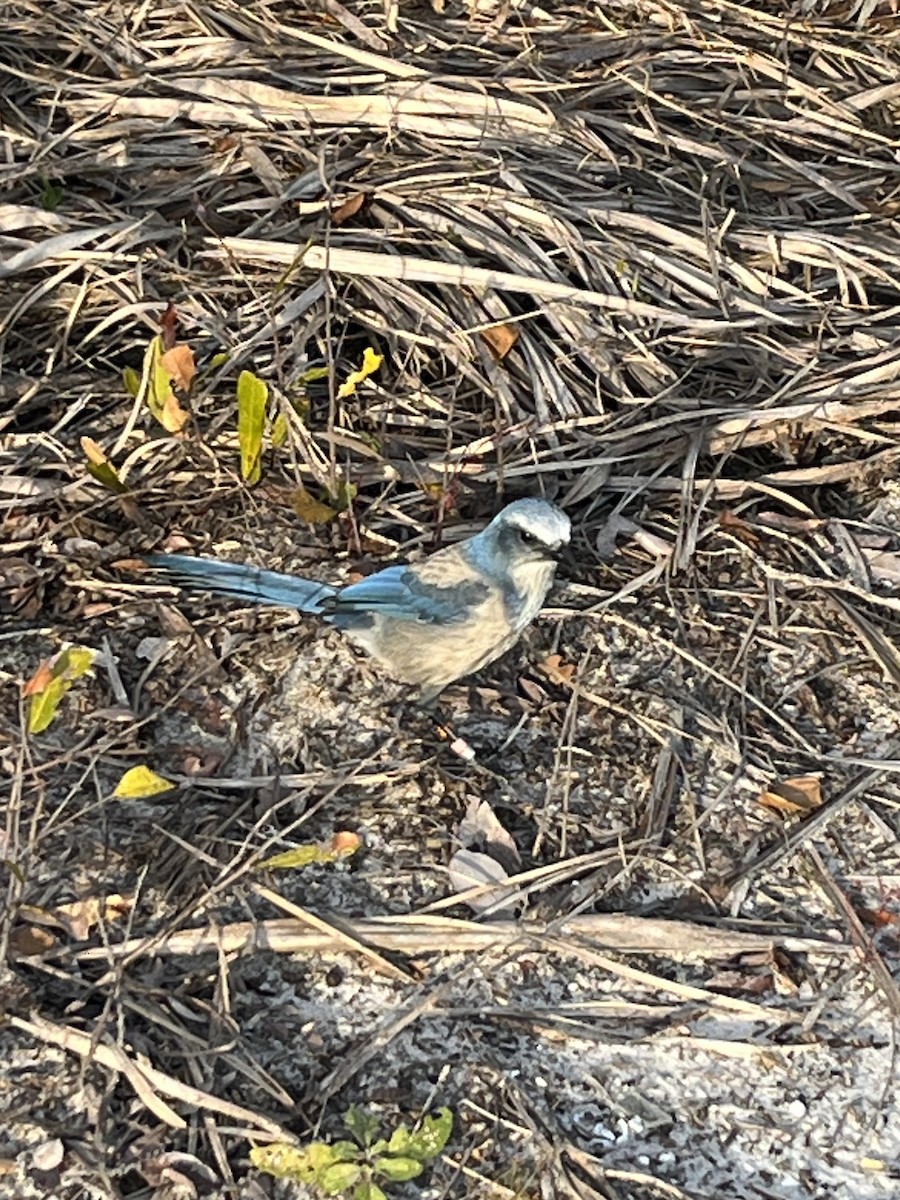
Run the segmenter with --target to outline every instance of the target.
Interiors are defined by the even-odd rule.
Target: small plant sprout
[[[344,1122],[353,1140],[340,1140],[334,1143],[312,1142],[303,1148],[284,1144],[254,1147],[249,1157],[255,1167],[277,1178],[288,1179],[317,1187],[324,1196],[346,1195],[353,1200],[388,1200],[381,1184],[408,1181],[420,1175],[428,1162],[440,1154],[450,1137],[453,1121],[452,1113],[446,1107],[422,1118],[413,1131],[405,1123],[396,1128],[388,1139],[378,1137],[379,1123],[377,1116],[352,1105],[345,1115]]]

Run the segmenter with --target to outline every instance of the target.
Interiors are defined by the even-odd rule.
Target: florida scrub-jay
[[[540,610],[554,578],[558,554],[570,539],[570,519],[556,506],[542,499],[524,499],[508,504],[478,535],[440,550],[418,563],[391,566],[348,586],[340,587],[244,565],[180,555],[151,555],[147,561],[180,585],[250,601],[287,607],[315,615],[346,634],[398,680],[419,686],[423,703],[431,702],[448,684],[482,668],[511,648]]]

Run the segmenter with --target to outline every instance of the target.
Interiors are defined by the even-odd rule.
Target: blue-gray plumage
[[[554,578],[557,555],[570,539],[570,520],[558,507],[542,499],[525,499],[508,504],[482,532],[414,564],[391,566],[349,586],[337,587],[245,565],[178,555],[152,555],[147,561],[180,585],[241,599],[287,607],[318,616],[347,635],[376,659],[396,679],[420,686],[422,701],[430,701],[448,684],[485,666],[509,649],[540,610]]]

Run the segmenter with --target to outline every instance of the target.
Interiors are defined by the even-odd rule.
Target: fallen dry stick
[[[125,1076],[144,1105],[160,1120],[172,1128],[182,1129],[187,1127],[187,1122],[167,1104],[163,1097],[240,1121],[248,1126],[247,1135],[262,1133],[285,1141],[293,1139],[274,1122],[241,1106],[222,1099],[176,1079],[149,1064],[132,1057],[120,1046],[94,1040],[89,1034],[36,1017],[30,1021],[11,1014],[6,1018],[8,1025],[44,1043],[55,1045]]]
[[[753,933],[677,921],[612,914],[578,916],[563,922],[494,921],[485,923],[430,916],[390,917],[345,921],[346,928],[358,940],[382,951],[419,955],[451,951],[467,953],[508,949],[516,943],[530,943],[552,936],[556,953],[565,949],[568,938],[595,945],[596,950],[715,957],[766,950],[776,945],[795,952],[851,953],[854,948],[843,942],[773,933]],[[135,937],[112,947],[93,947],[76,952],[77,961],[93,961],[145,953],[172,955],[267,950],[279,953],[317,953],[347,950],[347,938],[323,929],[313,929],[299,919],[287,918],[256,922],[241,922],[182,931],[151,941]]]

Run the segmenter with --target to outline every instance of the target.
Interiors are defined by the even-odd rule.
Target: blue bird
[[[430,704],[447,685],[482,668],[512,647],[540,610],[553,581],[559,554],[570,540],[570,520],[558,507],[542,499],[524,499],[508,504],[478,535],[440,550],[418,563],[391,566],[348,586],[335,587],[315,581],[240,564],[180,555],[152,555],[147,561],[179,585],[254,602],[291,608],[316,616],[343,632],[375,659],[394,679],[419,686],[421,702]]]

